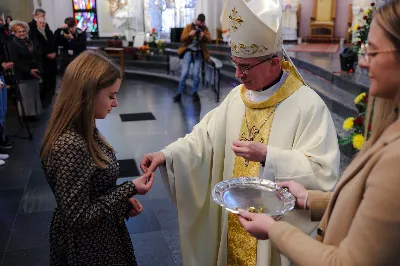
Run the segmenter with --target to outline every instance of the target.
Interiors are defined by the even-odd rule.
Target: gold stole
[[[239,139],[242,141],[255,141],[263,143],[267,145],[270,131],[272,124],[276,107],[281,102],[291,95],[303,85],[302,77],[296,72],[294,66],[285,60],[282,64],[283,69],[290,74],[280,88],[266,101],[258,103],[253,102],[245,98],[245,88],[242,84],[241,92],[241,96],[246,108],[245,115],[242,122]],[[255,266],[257,259],[257,239],[251,236],[244,230],[235,214],[228,213],[228,231],[227,262],[228,266]],[[240,177],[258,177],[260,166],[260,162],[246,162],[243,157],[236,156],[233,174],[233,178]],[[267,118],[268,119],[262,127],[262,125]]]

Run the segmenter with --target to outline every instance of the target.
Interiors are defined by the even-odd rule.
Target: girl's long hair
[[[90,155],[98,167],[104,168],[109,159],[96,142],[94,138],[95,120],[95,97],[99,91],[114,84],[117,79],[122,79],[120,68],[104,55],[98,52],[92,51],[85,51],[69,64],[62,79],[60,93],[57,98],[54,107],[44,138],[40,154],[42,160],[46,160],[51,153],[54,145],[57,140],[66,128],[73,125],[77,131],[86,141]],[[102,136],[100,136],[101,140],[108,148],[113,149]]]

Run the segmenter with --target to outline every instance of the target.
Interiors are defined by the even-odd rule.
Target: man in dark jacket
[[[51,99],[55,91],[56,84],[57,66],[56,56],[57,52],[57,45],[54,36],[53,32],[46,27],[47,23],[45,22],[44,18],[39,18],[37,21],[37,33],[35,38],[42,52],[39,59],[41,62],[41,66],[43,73],[42,77],[43,81],[43,85],[42,89],[41,94],[42,101],[46,102],[46,100]]]
[[[60,71],[62,75],[69,63],[81,53],[86,50],[87,45],[86,32],[81,30],[77,26],[74,18],[69,17],[64,20],[64,25],[56,30],[54,34],[55,36],[57,45],[62,47],[61,52],[60,50],[61,64]]]
[[[31,22],[28,23],[29,27],[29,38],[33,41],[35,41],[35,37],[38,31],[37,30],[37,21],[42,18],[45,20],[45,18],[46,12],[42,9],[36,9],[34,15],[34,17]],[[46,26],[46,30],[50,30],[50,29],[47,23]]]
[[[183,63],[181,76],[178,88],[178,92],[174,99],[175,103],[181,101],[181,95],[190,69],[190,65],[193,63],[194,66],[193,71],[193,93],[192,95],[193,101],[199,101],[199,97],[197,92],[200,81],[200,76],[203,60],[207,61],[210,56],[206,46],[211,40],[210,32],[209,31],[205,24],[205,14],[199,14],[197,20],[192,23],[187,25],[182,34],[181,37],[182,46],[178,49],[178,55],[183,59]]]

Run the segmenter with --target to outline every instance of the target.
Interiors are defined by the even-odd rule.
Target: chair
[[[222,29],[221,28],[217,28],[216,31],[216,44],[220,44],[218,43],[223,42],[222,31]]]
[[[348,22],[348,29],[346,41],[349,43],[352,43],[352,37],[353,31],[352,27],[353,17],[352,4],[349,4]]]
[[[310,22],[310,40],[320,39],[324,39],[333,40],[333,37],[335,25],[336,4],[336,0],[314,0],[313,13]]]

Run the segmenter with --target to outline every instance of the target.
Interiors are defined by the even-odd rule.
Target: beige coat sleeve
[[[365,184],[364,198],[359,207],[347,236],[338,246],[333,246],[325,244],[311,238],[292,226],[284,222],[277,222],[270,228],[269,235],[271,241],[276,245],[279,250],[295,264],[301,266],[311,265],[328,266],[344,265],[348,266],[369,265],[398,265],[399,262],[398,253],[400,249],[400,211],[400,202],[398,199],[398,189],[400,186],[400,179],[399,177],[400,167],[399,163],[400,157],[399,153],[394,149],[385,153],[380,160],[371,171]]]
[[[325,192],[314,190],[310,190],[308,196],[308,200],[310,208],[310,211],[311,221],[320,221],[322,218],[325,212],[332,197],[333,193],[331,192]]]

